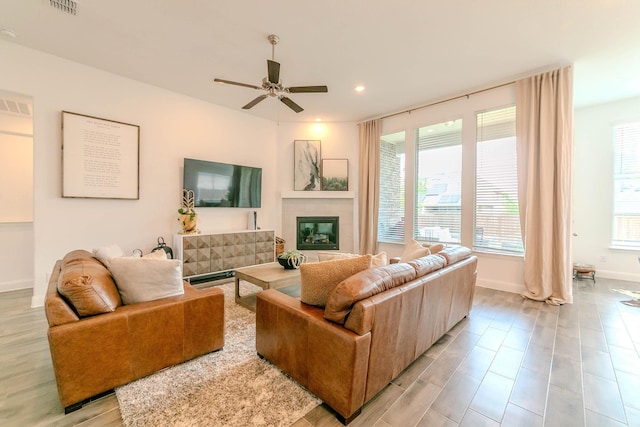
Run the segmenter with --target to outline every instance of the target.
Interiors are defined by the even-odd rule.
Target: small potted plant
[[[306,260],[306,256],[302,253],[296,250],[290,250],[278,255],[278,262],[286,269],[298,269],[301,264]]]
[[[182,205],[178,210],[179,216],[178,220],[181,226],[183,234],[197,233],[197,216],[196,212],[194,208],[194,192],[191,190],[183,190]]]

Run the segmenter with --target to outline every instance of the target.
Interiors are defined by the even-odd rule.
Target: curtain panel
[[[526,290],[523,295],[528,298],[556,305],[572,301],[571,256],[571,186],[573,131],[572,70],[570,66],[516,81],[516,101],[517,115],[516,124],[519,206],[524,247],[524,279]]]
[[[360,244],[359,253],[364,254],[377,254],[377,235],[378,221],[379,189],[380,135],[381,120],[377,119],[359,124],[359,194],[358,207]]]

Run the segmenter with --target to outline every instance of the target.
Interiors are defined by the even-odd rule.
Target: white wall
[[[224,108],[13,44],[0,41],[0,62],[8,64],[0,75],[0,89],[31,95],[34,100],[34,199],[34,305],[42,305],[48,276],[56,260],[69,251],[78,248],[89,249],[117,242],[126,252],[138,248],[148,251],[155,246],[157,236],[164,236],[167,242],[172,242],[171,235],[178,230],[177,209],[180,203],[182,182],[182,158],[186,157],[263,167],[263,191],[262,208],[258,210],[261,228],[265,229],[279,226],[279,192],[276,170],[277,124],[244,113]],[[72,199],[61,197],[61,114],[63,110],[139,125],[141,130],[140,151],[140,200],[128,200]],[[202,231],[237,230],[246,228],[247,209],[228,208],[206,209],[198,209]]]
[[[349,159],[349,191],[354,193],[354,197],[351,201],[354,219],[353,224],[357,224],[358,176],[358,129],[357,124],[350,122],[346,123],[280,123],[278,129],[277,178],[281,192],[292,192],[294,187],[294,140],[321,140],[321,157],[327,159]],[[277,217],[282,219],[276,234],[286,240],[285,249],[295,249],[295,230],[288,229],[283,231],[283,223],[291,224],[286,219],[287,212],[279,211]],[[353,252],[357,248],[358,234],[356,226],[349,242],[341,243],[341,252]],[[339,210],[343,212],[344,199],[314,199],[309,203],[341,204]],[[342,234],[339,240],[343,241]]]
[[[578,235],[573,237],[573,261],[596,265],[596,277],[605,277],[624,280],[640,281],[640,265],[638,261],[639,251],[610,249],[612,219],[613,151],[614,150],[612,125],[631,120],[640,120],[640,97],[576,110],[575,115],[574,173],[573,180],[573,231]]]

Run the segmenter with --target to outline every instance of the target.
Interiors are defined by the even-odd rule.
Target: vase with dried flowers
[[[182,206],[178,210],[179,216],[178,220],[182,229],[182,234],[191,234],[198,233],[197,227],[197,215],[194,206],[194,201],[195,199],[193,190],[189,190],[183,189],[182,200]]]

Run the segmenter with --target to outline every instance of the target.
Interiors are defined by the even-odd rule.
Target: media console
[[[187,280],[196,279],[208,276],[216,277],[223,273],[227,273],[228,278],[233,275],[233,270],[242,267],[274,262],[275,258],[275,232],[271,230],[245,230],[247,231],[192,234],[175,234],[173,244],[176,257],[182,261],[183,278]]]

